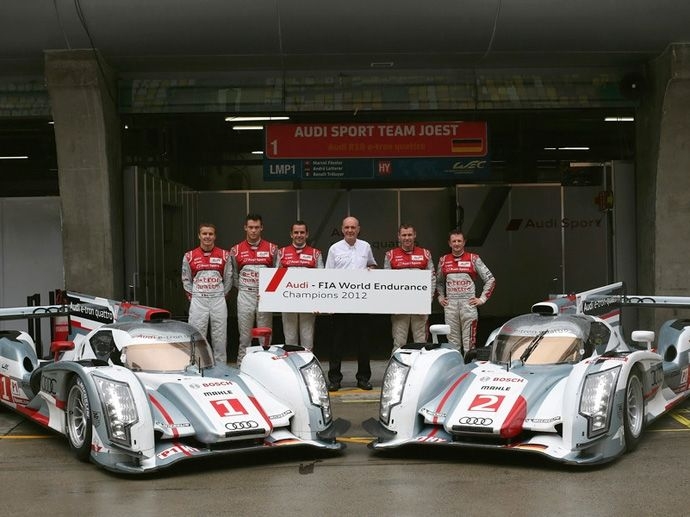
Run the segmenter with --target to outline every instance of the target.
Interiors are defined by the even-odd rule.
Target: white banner
[[[265,312],[365,313],[396,314],[430,314],[432,298],[431,272],[427,270],[410,269],[398,270],[385,269],[355,270],[300,268],[260,268],[259,273],[259,310]]]

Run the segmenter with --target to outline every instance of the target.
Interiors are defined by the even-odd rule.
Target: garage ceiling
[[[275,73],[374,71],[380,73],[410,70],[491,70],[528,68],[591,69],[611,67],[636,70],[665,51],[670,43],[690,42],[690,2],[665,0],[435,0],[425,3],[408,0],[348,0],[344,2],[313,0],[1,0],[0,5],[0,81],[18,82],[25,78],[43,77],[44,50],[97,48],[121,78],[164,77],[168,74],[207,77],[217,74]],[[583,112],[497,113],[486,116],[493,130],[494,157],[518,160],[517,175],[544,161],[543,147],[592,140],[598,145],[584,160],[627,159],[634,157],[634,124],[603,124],[602,113]],[[178,121],[152,116],[146,120],[144,132],[124,140],[136,142],[134,153],[145,162],[156,164],[159,157],[184,157],[186,168],[210,156],[212,164],[237,158],[261,145],[261,137],[233,136],[228,127],[203,115]],[[10,166],[0,160],[2,191],[19,195],[56,190],[56,162],[51,129],[45,121],[0,120],[0,152],[11,152],[12,148],[41,149],[41,158],[23,166],[22,174],[3,173]],[[222,142],[223,152],[214,154],[208,142]],[[456,113],[432,114],[428,117],[454,117]]]
[[[98,48],[121,73],[135,73],[147,70],[191,70],[216,65],[232,70],[266,69],[303,70],[324,69],[347,70],[368,68],[377,63],[399,68],[554,67],[629,65],[643,63],[660,54],[672,42],[690,42],[690,3],[674,0],[435,0],[425,3],[409,0],[349,0],[342,2],[316,0],[120,0],[3,0],[0,4],[0,74],[41,74],[44,49]]]

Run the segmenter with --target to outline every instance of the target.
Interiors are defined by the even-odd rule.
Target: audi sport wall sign
[[[430,314],[433,290],[431,272],[427,270],[390,270],[386,269],[362,270],[318,269],[306,268],[260,268],[259,273],[259,310],[263,312],[298,312],[408,314]]]
[[[264,180],[329,180],[366,179],[383,180],[456,178],[461,177],[483,177],[489,173],[487,126],[485,122],[444,121],[440,122],[373,123],[345,124],[273,124],[266,126]]]

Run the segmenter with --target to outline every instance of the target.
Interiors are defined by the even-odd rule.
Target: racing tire
[[[85,384],[81,378],[75,377],[71,383],[68,392],[66,410],[66,432],[70,447],[77,458],[81,461],[89,461],[91,451],[92,433],[92,418],[88,396]]]
[[[626,450],[629,452],[635,450],[639,443],[644,427],[644,400],[642,380],[638,371],[635,370],[631,372],[626,385],[624,410],[623,419]]]

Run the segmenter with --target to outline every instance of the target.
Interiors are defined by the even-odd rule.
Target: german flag
[[[460,155],[475,156],[483,156],[486,152],[483,138],[460,138],[452,140],[452,153]]]

